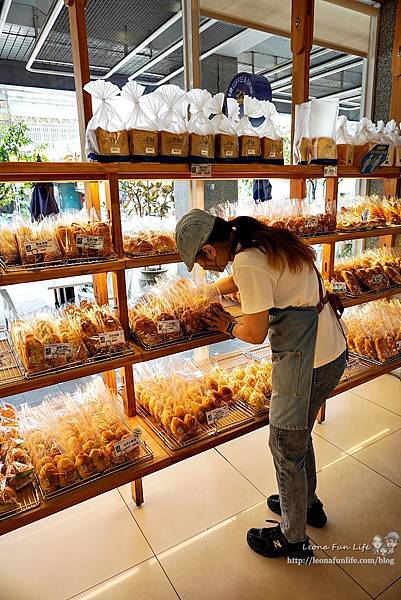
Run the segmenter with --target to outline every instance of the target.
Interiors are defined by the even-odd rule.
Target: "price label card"
[[[389,146],[385,144],[377,144],[361,159],[361,167],[360,172],[366,174],[373,172],[386,161],[388,153]]]
[[[14,366],[14,361],[12,356],[9,352],[5,351],[0,351],[0,368],[5,368],[9,367]]]
[[[104,239],[103,236],[77,236],[76,241],[76,246],[81,248],[88,249],[96,249],[100,250],[103,249],[103,243]]]
[[[179,320],[168,320],[164,321],[161,321],[157,323],[157,329],[158,333],[163,334],[178,333],[181,331],[180,322]]]
[[[382,283],[383,279],[382,275],[378,274],[372,276],[372,280],[374,284],[378,284]]]
[[[129,453],[134,449],[140,444],[141,436],[141,431],[134,431],[134,433],[121,440],[114,445],[114,453],[116,457],[124,456]]]
[[[369,219],[370,214],[370,210],[371,209],[367,208],[362,212],[361,218],[362,222],[367,222],[368,218]]]
[[[125,338],[124,331],[121,329],[118,330],[99,334],[99,344],[102,346],[112,346],[125,343]]]
[[[338,170],[337,166],[324,166],[324,177],[330,177],[337,176]]]
[[[37,254],[53,252],[55,248],[54,240],[50,239],[48,240],[43,240],[28,242],[24,243],[26,255],[33,255]]]
[[[191,177],[198,178],[208,178],[212,176],[212,165],[209,163],[206,163],[202,164],[191,164]]]
[[[218,422],[220,419],[225,418],[229,416],[229,409],[228,405],[224,405],[220,407],[207,412],[206,413],[207,424],[209,425]]]
[[[346,284],[345,282],[332,281],[332,285],[333,293],[344,293],[347,291]]]
[[[305,219],[305,228],[316,228],[318,225],[318,218],[316,217],[310,217]]]
[[[396,343],[396,347],[397,351],[401,352],[401,340],[397,340]]]
[[[49,344],[44,346],[44,350],[45,358],[69,357],[72,355],[72,348],[70,344],[66,343],[62,343],[58,344]]]

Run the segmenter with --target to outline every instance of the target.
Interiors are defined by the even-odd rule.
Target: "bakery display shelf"
[[[181,262],[181,258],[178,253],[172,253],[168,254],[130,255],[126,254],[125,269],[132,269],[142,267],[176,263]]]
[[[97,260],[91,262],[79,262],[72,264],[65,264],[40,268],[22,266],[11,270],[0,269],[0,285],[8,285],[53,279],[72,277],[77,276],[120,271],[125,269],[125,259]]]
[[[349,356],[357,358],[361,360],[362,360],[369,365],[387,366],[392,367],[392,365],[396,364],[401,362],[401,350],[400,348],[400,353],[396,356],[395,356],[384,362],[382,362],[376,359],[362,355],[359,354],[354,352],[349,352]]]
[[[90,477],[78,481],[68,486],[65,486],[51,493],[46,493],[38,481],[38,483],[42,496],[46,501],[80,488],[98,480],[103,480],[113,473],[127,469],[138,464],[153,459],[153,453],[150,447],[145,441],[141,441],[139,445],[139,456],[134,460],[110,467],[103,473],[98,473]]]
[[[397,358],[390,362],[383,364],[374,364],[370,362],[364,357],[358,357],[359,361],[359,368],[346,379],[342,379],[336,389],[332,392],[331,397],[349,390],[383,375],[401,367],[401,357]]]
[[[170,450],[176,451],[206,439],[212,436],[216,436],[222,433],[239,427],[253,420],[253,414],[242,402],[234,402],[228,406],[228,415],[220,419],[214,424],[199,424],[197,434],[188,436],[178,439],[164,429],[162,425],[157,424],[154,420],[145,410],[141,405],[137,407],[138,413],[146,422],[151,430],[155,433]]]
[[[0,257],[0,266],[6,274],[15,273],[22,271],[30,271],[35,278],[37,272],[44,269],[51,269],[63,266],[67,267],[81,265],[91,265],[95,263],[113,262],[117,260],[117,256],[113,254],[105,257],[87,257],[64,259],[56,261],[40,262],[29,264],[19,264],[11,265],[5,264]]]
[[[119,162],[103,164],[96,162],[45,162],[41,163],[23,162],[5,162],[0,164],[0,182],[6,182],[86,181],[99,181],[114,177],[122,179],[191,179],[191,165],[187,163],[173,163],[155,162],[129,163]],[[260,163],[212,163],[211,170],[211,176],[203,179],[240,179],[254,178],[258,179],[271,178],[293,179],[324,178],[324,167],[320,165],[271,165]],[[400,177],[401,171],[400,167],[382,167],[370,174],[361,174],[358,168],[338,166],[337,177],[342,178],[396,179]]]
[[[401,286],[393,286],[377,292],[368,292],[357,296],[353,296],[349,294],[341,298],[343,303],[344,307],[350,307],[374,301],[380,299],[388,298],[401,293]]]
[[[166,339],[164,342],[160,342],[152,345],[148,344],[142,340],[131,331],[131,335],[134,340],[141,348],[147,352],[151,351],[166,350],[172,347],[182,344],[186,344],[194,341],[195,342],[199,340],[201,341],[205,340],[205,343],[199,345],[208,345],[207,339],[214,335],[212,331],[205,331],[190,335],[191,336],[184,336],[177,338]]]
[[[32,509],[40,505],[39,487],[35,479],[33,481],[26,485],[20,490],[16,492],[18,505],[8,510],[0,512],[0,521],[14,517]],[[1,524],[0,526],[0,532],[1,530]]]

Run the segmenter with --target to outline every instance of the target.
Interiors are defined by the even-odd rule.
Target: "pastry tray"
[[[160,425],[156,424],[152,417],[148,414],[142,406],[137,405],[138,413],[146,422],[153,432],[157,434],[160,439],[165,443],[170,450],[176,451],[193,444],[224,432],[228,431],[246,423],[253,421],[254,417],[253,413],[249,410],[247,404],[246,406],[239,402],[233,402],[229,407],[229,415],[221,419],[215,424],[211,425],[199,424],[198,434],[194,436],[189,437],[179,440],[169,433]]]
[[[209,337],[215,333],[215,331],[206,331],[191,335],[192,336],[182,336],[178,338],[168,340],[155,344],[149,345],[144,342],[131,331],[131,335],[137,344],[146,351],[168,348],[175,345],[180,344],[194,340],[201,339]]]
[[[18,506],[13,505],[13,508],[4,512],[0,512],[0,521],[4,519],[9,518],[32,509],[40,505],[39,487],[37,483],[34,479],[29,485],[27,485],[17,492]]]
[[[57,261],[41,262],[31,264],[9,265],[5,264],[1,258],[0,260],[0,267],[7,273],[14,273],[22,271],[26,271],[30,272],[50,268],[65,266],[88,264],[117,260],[117,256],[113,254],[109,256],[93,257],[83,257],[66,259],[62,259]]]
[[[33,379],[48,374],[64,372],[82,366],[103,362],[107,363],[108,360],[132,355],[134,351],[130,346],[126,349],[118,352],[109,352],[89,357],[84,361],[79,361],[71,362],[65,365],[48,368],[43,370],[31,373],[23,367],[26,379]],[[108,367],[106,363],[104,367]]]
[[[161,258],[161,259],[165,257],[176,256],[177,252],[176,251],[166,252],[151,252],[133,253],[125,251],[124,253],[126,257],[134,259],[147,258]]]
[[[396,356],[384,362],[365,356],[359,354],[354,352],[349,352],[350,356],[358,358],[359,360],[371,365],[375,365],[382,366],[391,365],[400,361],[401,359],[401,352]]]
[[[25,373],[21,363],[9,339],[8,332],[4,329],[0,329],[0,385],[19,381],[23,379],[25,375]]]
[[[60,488],[53,492],[49,493],[45,492],[38,481],[38,485],[41,492],[42,497],[46,500],[59,496],[81,487],[91,482],[106,478],[110,474],[126,469],[132,466],[153,459],[153,453],[145,441],[141,440],[139,445],[140,449],[140,455],[135,460],[123,463],[109,468],[102,473],[97,473],[86,479],[82,479],[70,485]]]
[[[384,293],[388,291],[395,290],[399,290],[401,294],[401,286],[399,285],[394,284],[376,291],[371,290],[367,291],[364,291],[359,294],[354,294],[351,292],[347,290],[346,295],[341,297],[344,298],[353,298],[364,299],[368,302],[370,297],[376,295],[380,293]]]

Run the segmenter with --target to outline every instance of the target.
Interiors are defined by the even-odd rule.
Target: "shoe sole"
[[[270,510],[276,514],[281,516],[281,508],[277,509],[275,503],[274,505],[269,503],[269,499],[267,499],[267,505]],[[323,528],[327,523],[327,518],[325,522],[326,523],[324,523],[320,525],[312,523],[310,523],[307,519],[307,524],[312,527],[317,528]]]

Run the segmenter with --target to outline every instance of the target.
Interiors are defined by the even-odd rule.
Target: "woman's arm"
[[[259,344],[263,343],[267,335],[268,329],[268,310],[257,313],[244,315],[236,324],[232,331],[233,336],[246,342],[253,344]],[[231,321],[229,319],[224,313],[218,314],[217,312],[213,312],[204,317],[203,318],[209,328],[223,332],[227,332],[227,327]]]

